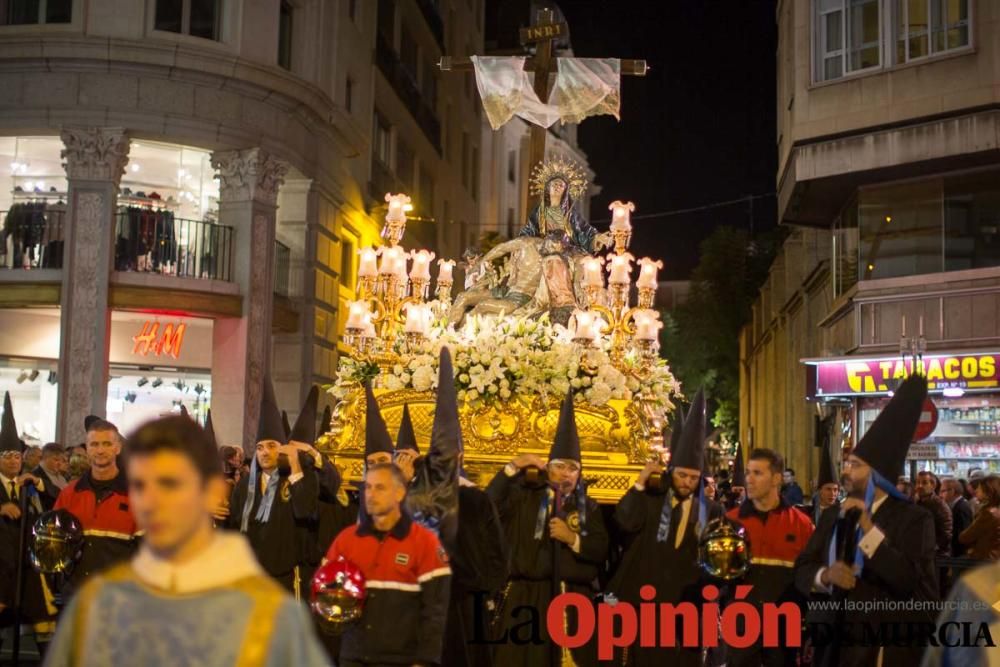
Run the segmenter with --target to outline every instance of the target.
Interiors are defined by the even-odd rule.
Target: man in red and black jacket
[[[741,505],[729,511],[727,517],[742,524],[746,528],[750,545],[751,568],[746,580],[740,583],[752,585],[752,590],[745,600],[759,607],[766,602],[778,604],[789,601],[800,603],[804,601],[795,588],[794,567],[796,559],[807,543],[814,529],[810,519],[803,513],[789,504],[780,494],[785,463],[780,455],[770,449],[754,449],[750,454],[745,473],[745,481],[747,498]],[[756,644],[744,649],[730,648],[729,665],[736,667],[764,665],[795,665],[795,650],[783,647],[765,649],[759,639]]]
[[[406,492],[406,481],[398,467],[392,464],[377,464],[368,468],[365,476],[364,499],[366,513],[362,513],[359,523],[342,531],[330,547],[326,556],[327,561],[342,557],[360,568],[365,578],[367,594],[363,614],[359,622],[348,627],[342,638],[339,666],[358,667],[365,665],[436,665],[440,663],[448,607],[451,573],[445,552],[434,533],[413,521],[401,508]]]
[[[135,551],[137,527],[129,505],[127,479],[118,465],[118,457],[121,452],[121,439],[116,427],[103,419],[90,419],[87,425],[86,448],[91,467],[82,477],[66,485],[60,493],[53,509],[67,509],[82,523],[85,539],[82,557],[71,576],[70,587],[75,590],[84,579],[95,573],[121,561],[127,560]]]

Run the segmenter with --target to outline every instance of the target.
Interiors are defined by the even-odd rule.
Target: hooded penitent
[[[22,449],[15,422],[10,394],[6,391],[4,399],[4,407],[2,419],[0,423],[0,452],[16,452],[20,453]]]
[[[316,413],[318,402],[318,387],[313,384],[308,394],[289,436],[289,441],[294,441],[304,443],[311,445],[315,442],[316,436]]]
[[[287,442],[290,438],[291,432],[291,428],[288,416],[286,410],[281,410],[280,413],[281,417],[281,421],[284,433],[284,437],[283,442]]]
[[[570,460],[581,464],[582,460],[579,437],[575,421],[575,413],[572,392],[568,392],[562,404],[554,441],[549,451],[549,462],[555,459]]]
[[[912,375],[901,384],[889,402],[871,425],[852,453],[872,468],[866,487],[861,490],[866,511],[871,512],[874,504],[876,487],[899,500],[906,502],[908,498],[896,489],[894,481],[903,470],[908,450],[920,419],[927,393],[927,381],[922,375]],[[864,557],[860,544],[863,532],[859,524],[852,530],[851,525],[858,520],[848,515],[839,519],[832,534],[830,563],[839,558],[852,565],[858,577],[864,567]]]
[[[699,390],[692,403],[688,414],[683,423],[682,432],[678,439],[670,460],[670,466],[686,468],[699,471],[703,470],[705,446],[706,414],[705,398],[703,391]]]
[[[261,402],[256,443],[273,440],[279,443],[286,443],[285,433],[270,377],[264,375]],[[260,471],[257,457],[254,456],[251,463],[246,500],[242,510],[241,531],[246,533],[249,523],[251,510],[258,492]],[[263,523],[268,520],[280,480],[280,474],[271,474],[255,518]]]
[[[365,384],[366,400],[365,450],[366,458],[374,453],[383,452],[392,455],[394,450],[390,434],[380,411],[370,383]]]
[[[565,397],[561,407],[554,440],[549,453],[549,461],[558,460],[574,461],[581,466],[581,471],[574,490],[575,496],[575,505],[577,509],[581,534],[587,534],[587,525],[586,521],[587,513],[586,488],[582,473],[582,457],[579,436],[576,425],[573,393],[571,389]],[[544,498],[538,514],[539,520],[536,524],[535,531],[536,540],[543,532],[544,527],[542,524],[549,509],[546,504],[554,501],[559,508],[560,500],[558,492],[554,494],[551,490],[548,495]]]
[[[894,489],[894,482],[903,471],[905,460],[923,409],[923,405],[927,395],[927,382],[923,376],[913,375],[906,379],[898,388],[890,401],[876,418],[853,451],[854,455],[863,460]]]
[[[701,473],[704,467],[704,459],[706,432],[706,404],[703,390],[699,390],[692,402],[674,447],[670,462],[670,469],[681,468],[693,470]],[[657,532],[657,541],[665,543],[670,533],[674,491],[672,483],[668,488],[663,501]],[[704,494],[704,474],[700,478],[696,497],[695,497],[697,516],[696,532],[699,536],[707,521],[708,510]]]
[[[406,506],[414,519],[437,532],[446,546],[454,545],[458,519],[459,460],[462,449],[462,440],[451,356],[448,348],[442,348],[440,355],[437,394],[431,440],[427,455],[415,468],[415,476],[407,495]]]
[[[420,452],[416,437],[408,405],[404,404],[402,416],[399,429],[397,435],[395,450],[399,450],[408,449]]]
[[[733,463],[732,486],[745,488],[746,484],[744,461],[741,447],[737,445]]]
[[[817,481],[819,488],[827,484],[834,483],[839,484],[839,475],[838,471],[839,467],[832,457],[829,438],[826,438],[822,449]]]

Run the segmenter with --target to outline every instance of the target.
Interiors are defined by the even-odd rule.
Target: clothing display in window
[[[13,204],[4,219],[3,229],[0,235],[0,255],[3,259],[2,266],[6,268],[61,268],[63,253],[62,221],[66,206],[61,203],[47,206],[45,202],[25,202]]]
[[[116,228],[115,267],[117,271],[145,271],[175,273],[177,269],[177,244],[174,226],[174,214],[170,211],[144,207],[129,206],[119,210]]]

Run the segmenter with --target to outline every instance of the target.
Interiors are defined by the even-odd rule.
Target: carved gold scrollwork
[[[553,440],[559,413],[559,403],[555,398],[547,400],[537,396],[531,399],[517,398],[483,407],[460,406],[460,422],[463,434],[466,471],[474,482],[484,486],[503,465],[518,453],[531,452],[546,457]],[[590,483],[589,494],[600,502],[616,502],[635,480],[648,454],[651,436],[641,402],[613,400],[607,405],[599,407],[578,403],[576,409],[577,426],[581,441],[584,477]],[[362,476],[365,426],[365,404],[363,392],[358,387],[334,407],[331,431],[320,436],[317,447],[335,457],[348,483],[356,484]],[[435,401],[435,392],[419,392],[408,389],[390,392],[376,392],[381,412],[393,437],[398,429],[404,405],[408,405],[421,451],[426,451],[430,441]]]

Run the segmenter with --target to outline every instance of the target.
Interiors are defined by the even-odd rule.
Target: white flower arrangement
[[[474,408],[505,401],[518,396],[540,395],[545,400],[559,400],[572,388],[579,399],[595,407],[605,406],[612,399],[631,400],[640,397],[650,403],[661,417],[673,408],[673,401],[680,393],[680,387],[664,359],[656,361],[641,379],[615,368],[606,348],[598,347],[583,350],[573,343],[569,331],[543,317],[536,320],[508,317],[469,317],[461,329],[438,326],[427,340],[405,352],[397,350],[402,360],[380,374],[376,364],[342,357],[336,381],[329,392],[341,400],[359,383],[372,378],[375,387],[390,391],[409,389],[422,392],[435,389],[437,384],[437,364],[440,348],[448,346],[452,354],[458,399]],[[636,359],[625,357],[626,370],[637,365]]]

